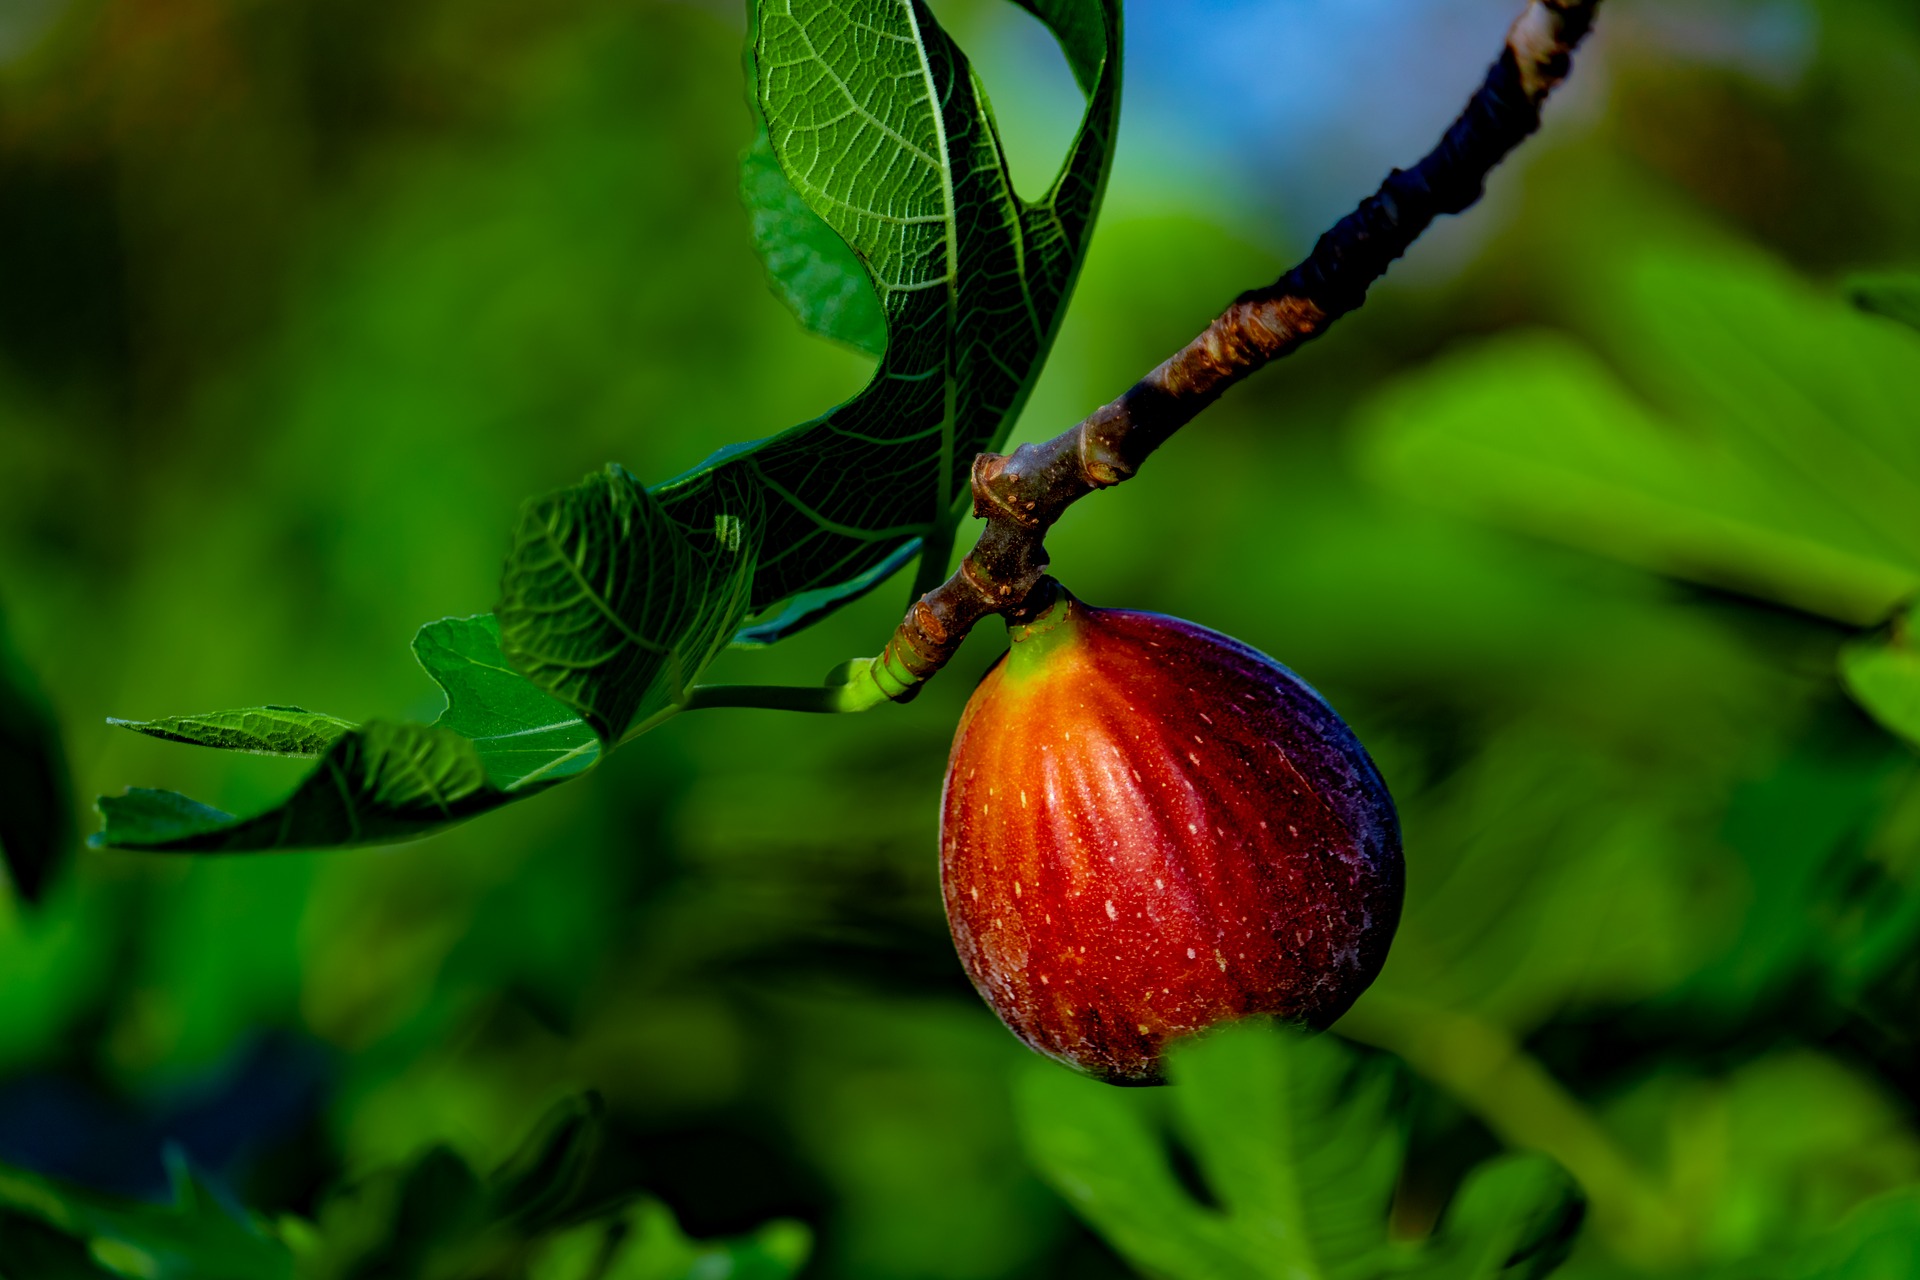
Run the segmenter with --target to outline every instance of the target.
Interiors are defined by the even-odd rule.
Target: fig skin
[[[1047,1056],[1115,1084],[1161,1084],[1160,1054],[1165,1043],[1227,1020],[1268,1013],[1318,1030],[1337,1020],[1372,981],[1384,960],[1402,908],[1403,867],[1397,815],[1384,781],[1351,730],[1312,688],[1274,660],[1222,634],[1164,615],[1088,607],[1065,593],[1038,620],[1014,629],[1011,650],[976,688],[957,729],[944,791],[941,832],[943,897],[956,951],[978,992],[1018,1037]]]

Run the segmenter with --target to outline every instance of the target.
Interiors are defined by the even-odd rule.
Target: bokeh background
[[[1735,405],[1763,439],[1823,447],[1849,427],[1816,383],[1824,370],[1920,435],[1920,338],[1847,311],[1840,284],[1854,270],[1920,266],[1920,13],[1909,0],[1610,0],[1571,85],[1477,211],[1435,229],[1357,316],[1205,415],[1128,486],[1077,506],[1051,541],[1057,573],[1088,601],[1171,612],[1246,639],[1312,680],[1360,729],[1403,807],[1409,910],[1385,976],[1338,1031],[1405,1057],[1425,1094],[1395,1223],[1417,1235],[1468,1165],[1504,1145],[1544,1148],[1574,1169],[1596,1205],[1573,1273],[1699,1271],[1813,1238],[1873,1196],[1920,1181],[1920,757],[1853,706],[1833,671],[1859,617],[1781,587],[1792,550],[1680,553],[1552,467],[1493,483],[1500,453],[1448,450],[1478,430],[1551,438],[1567,420],[1715,423]],[[766,289],[737,196],[744,18],[734,0],[0,0],[0,604],[13,645],[56,707],[79,796],[163,785],[242,813],[278,798],[303,766],[163,745],[104,722],[277,702],[358,719],[438,710],[406,643],[422,621],[488,610],[519,502],[615,459],[649,480],[811,416],[863,385],[867,358],[808,336]],[[702,1236],[794,1216],[818,1232],[812,1276],[964,1279],[1130,1275],[1039,1178],[1021,1148],[1008,1091],[1027,1055],[973,996],[950,949],[937,895],[937,795],[958,709],[1005,637],[986,627],[916,703],[841,719],[722,709],[672,720],[576,783],[412,847],[223,860],[81,851],[35,910],[0,889],[0,1160],[126,1195],[162,1195],[168,1142],[250,1206],[306,1213],[336,1180],[446,1142],[480,1166],[498,1161],[556,1098],[590,1087],[607,1097],[615,1163]],[[1120,391],[1439,134],[1496,52],[1515,0],[1131,0],[1119,167],[1066,328],[1018,435],[1048,436]],[[1040,27],[1001,0],[933,5],[977,60],[1025,190],[1040,189],[1079,112],[1066,67]],[[728,655],[714,678],[799,683],[880,645],[905,601],[903,579],[776,650]],[[1749,505],[1792,524],[1799,455],[1781,445],[1785,476]],[[1893,505],[1891,538],[1920,563],[1920,508]]]

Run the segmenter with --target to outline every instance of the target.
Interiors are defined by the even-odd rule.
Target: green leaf
[[[786,1220],[771,1222],[748,1236],[718,1241],[695,1241],[684,1235],[669,1209],[654,1200],[642,1200],[611,1222],[584,1225],[555,1238],[535,1261],[530,1273],[531,1280],[790,1280],[805,1263],[811,1249],[811,1234],[803,1224]]]
[[[1533,1280],[1550,1274],[1567,1258],[1585,1210],[1579,1190],[1556,1163],[1538,1154],[1514,1154],[1498,1158],[1471,1171],[1432,1239],[1402,1273],[1426,1280],[1490,1280],[1494,1277]]]
[[[110,718],[107,723],[167,741],[254,754],[294,757],[320,756],[343,734],[355,728],[352,722],[297,707],[266,706],[141,722]]]
[[[923,541],[917,538],[900,546],[895,553],[855,579],[827,588],[800,593],[777,607],[771,616],[741,628],[733,639],[733,646],[746,649],[767,647],[809,626],[839,608],[863,596],[889,579],[922,552]]]
[[[588,1095],[556,1104],[517,1151],[490,1174],[482,1175],[446,1147],[432,1148],[406,1165],[379,1170],[328,1193],[314,1224],[289,1215],[273,1223],[226,1208],[169,1152],[175,1196],[168,1206],[123,1201],[0,1165],[0,1267],[8,1280],[293,1280],[362,1280],[369,1277],[530,1275],[535,1280],[790,1280],[806,1261],[812,1238],[802,1224],[777,1220],[742,1238],[691,1241],[663,1205],[631,1194],[595,1195],[592,1177],[603,1117],[598,1097]]]
[[[174,1194],[172,1204],[156,1205],[120,1200],[0,1166],[0,1246],[13,1239],[9,1218],[36,1221],[51,1235],[83,1248],[92,1267],[78,1270],[78,1250],[62,1250],[42,1244],[35,1258],[23,1258],[0,1247],[0,1261],[9,1280],[48,1280],[83,1275],[139,1277],[143,1280],[279,1280],[293,1275],[293,1256],[283,1241],[260,1221],[231,1214],[190,1172],[176,1155],[169,1154]]]
[[[1879,631],[1844,645],[1840,657],[1841,678],[1850,695],[1884,728],[1920,750],[1920,604],[1916,604]]]
[[[74,844],[73,805],[69,777],[59,727],[35,679],[13,651],[4,627],[0,624],[0,853],[15,889],[27,901],[37,901],[52,874]]]
[[[171,793],[137,790],[99,802],[108,822],[93,843],[156,850],[243,851],[415,839],[586,770],[605,749],[684,706],[695,677],[737,633],[748,644],[773,642],[870,590],[926,544],[943,547],[965,504],[972,456],[1005,441],[1059,326],[1110,167],[1119,91],[1119,0],[1031,0],[1026,4],[1057,34],[1089,104],[1057,180],[1041,201],[1023,201],[1013,192],[984,95],[963,58],[918,0],[902,5],[863,0],[850,15],[825,0],[766,0],[755,37],[756,92],[775,168],[749,157],[748,194],[762,247],[799,254],[782,278],[819,328],[857,341],[865,330],[847,263],[857,263],[885,318],[885,354],[867,390],[821,418],[774,437],[731,446],[682,476],[648,490],[617,465],[528,505],[516,530],[494,622],[450,620],[423,628],[415,652],[450,698],[435,726],[370,723],[319,742],[335,721],[263,724],[264,709],[127,725],[145,733],[246,750],[302,747],[322,752],[317,768],[284,804],[242,819]],[[804,208],[842,244],[835,254],[797,209]]]
[[[1119,8],[1117,0],[1035,0],[1026,6],[1054,31],[1089,101],[1085,116],[1053,188],[1035,202],[1014,193],[984,93],[963,56],[920,2],[769,0],[758,7],[753,49],[757,102],[773,158],[789,189],[859,259],[865,282],[848,280],[845,257],[808,251],[820,238],[813,226],[772,241],[778,256],[807,260],[810,294],[795,308],[810,325],[828,314],[843,341],[855,332],[842,303],[865,288],[876,292],[888,335],[879,368],[863,393],[822,417],[771,438],[732,447],[652,490],[668,514],[686,528],[702,527],[729,510],[742,486],[758,493],[762,511],[749,611],[763,617],[803,595],[805,606],[749,633],[748,643],[766,643],[816,620],[873,587],[885,565],[905,562],[907,546],[955,522],[968,502],[971,459],[1004,443],[1051,347],[1082,259],[1110,165],[1119,98]],[[750,152],[749,169],[759,163],[755,217],[772,229],[792,202]]]
[[[1785,1255],[1775,1253],[1745,1262],[1722,1272],[1723,1280],[1906,1280],[1920,1273],[1920,1191],[1905,1188],[1859,1206],[1847,1220],[1821,1238]]]
[[[745,614],[763,529],[756,492],[727,474],[711,478],[715,501],[710,515],[691,526],[682,524],[624,469],[612,465],[578,486],[530,503],[523,515],[506,572],[498,614],[503,649],[531,680],[577,710],[609,745],[678,708],[697,673],[727,644]]]
[[[266,708],[141,723],[113,722],[160,738],[287,755],[319,754],[319,763],[287,800],[259,815],[240,818],[173,792],[135,788],[97,802],[106,823],[93,845],[163,852],[248,852],[385,843],[420,838],[509,801],[539,792],[590,767],[599,757],[600,743],[584,720],[511,669],[502,653],[496,620],[483,615],[431,623],[421,629],[414,642],[415,655],[446,696],[447,706],[433,725],[372,722],[357,729],[342,720],[287,708]]]
[[[522,1146],[490,1176],[490,1217],[505,1222],[530,1235],[567,1223],[575,1214],[587,1188],[592,1164],[600,1150],[605,1110],[599,1095],[590,1093],[567,1098],[551,1107]]]
[[[770,286],[807,329],[877,356],[885,350],[887,323],[872,284],[851,248],[801,197],[780,169],[762,120],[757,120],[756,136],[741,158],[741,197],[747,209],[753,241],[765,265]]]
[[[1440,362],[1384,394],[1370,409],[1365,460],[1373,475],[1399,489],[1474,516],[1556,539],[1670,575],[1734,590],[1857,625],[1875,624],[1920,585],[1920,439],[1913,406],[1920,403],[1920,340],[1827,299],[1763,262],[1650,254],[1626,273],[1624,296],[1601,301],[1609,333],[1637,384],[1673,407],[1661,413],[1633,394],[1605,364],[1568,339],[1539,334],[1500,338]]]
[[[476,746],[492,785],[511,792],[536,783],[554,783],[587,770],[600,758],[600,744],[589,725],[565,705],[513,670],[503,652],[498,621],[492,614],[447,619],[423,626],[412,644],[416,658],[447,695],[447,707],[434,723],[468,738]]]
[[[1847,295],[1856,307],[1898,322],[1920,331],[1920,274],[1887,274],[1855,277],[1847,283]]]
[[[1170,1061],[1171,1104],[1145,1091],[1121,1091],[1036,1062],[1024,1077],[1020,1100],[1023,1133],[1042,1175],[1122,1254],[1148,1274],[1186,1280],[1346,1280],[1405,1273],[1450,1278],[1543,1275],[1556,1264],[1579,1218],[1579,1198],[1559,1167],[1538,1157],[1500,1162],[1472,1177],[1440,1233],[1420,1247],[1388,1242],[1387,1218],[1404,1148],[1404,1104],[1392,1065],[1342,1045],[1254,1020],[1177,1048]],[[1189,1150],[1210,1199],[1199,1198],[1176,1175],[1167,1135]]]
[[[239,818],[172,792],[138,789],[97,802],[106,824],[91,840],[97,846],[168,852],[231,853],[388,843],[420,838],[548,784],[536,783],[509,794],[489,782],[485,763],[471,741],[443,727],[375,721],[339,737],[286,801],[256,816]]]

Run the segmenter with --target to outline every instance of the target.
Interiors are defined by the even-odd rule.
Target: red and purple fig
[[[1088,607],[1064,593],[1032,624],[1014,628],[1011,651],[983,680],[962,714],[942,799],[942,882],[948,920],[962,965],[987,1003],[1021,1039],[1038,1051],[1115,1084],[1157,1083],[1165,1043],[1227,1020],[1265,1013],[1320,1029],[1340,1017],[1373,979],[1383,962],[1401,911],[1403,869],[1397,816],[1386,785],[1353,732],[1318,694],[1284,666],[1228,637],[1168,616]]]

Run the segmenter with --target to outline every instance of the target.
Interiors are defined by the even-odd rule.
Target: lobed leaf
[[[797,196],[858,258],[864,281],[848,280],[846,258],[812,276],[816,290],[794,307],[804,323],[844,339],[846,332],[816,323],[842,298],[865,291],[877,296],[888,335],[879,367],[864,392],[824,416],[769,439],[726,450],[655,491],[682,520],[711,508],[710,476],[733,471],[765,495],[766,522],[751,608],[761,616],[805,592],[815,606],[752,638],[763,644],[800,628],[871,587],[875,570],[912,554],[902,549],[951,525],[966,507],[973,455],[1002,445],[1028,396],[1063,316],[1110,166],[1119,99],[1120,14],[1117,0],[1032,0],[1024,5],[1054,32],[1089,102],[1057,181],[1039,201],[1025,201],[1014,192],[985,95],[965,58],[918,0],[768,0],[758,6],[753,44],[756,101],[784,187],[750,151],[746,165],[757,174],[750,214],[758,228],[805,225],[779,219]],[[806,252],[810,239],[797,235],[759,240],[769,265]]]
[[[423,626],[412,643],[416,658],[445,693],[448,705],[434,723],[473,742],[492,785],[508,793],[538,783],[557,782],[587,770],[600,758],[600,744],[591,727],[572,710],[513,669],[503,651],[498,619],[491,614],[447,619]]]
[[[1417,1246],[1389,1242],[1386,1222],[1404,1151],[1404,1106],[1393,1067],[1328,1037],[1312,1038],[1256,1019],[1177,1048],[1170,1061],[1171,1105],[1144,1091],[1121,1091],[1036,1062],[1021,1082],[1022,1133],[1043,1176],[1121,1253],[1147,1274],[1185,1280],[1357,1280],[1405,1274],[1453,1279],[1543,1276],[1558,1264],[1579,1221],[1581,1198],[1559,1167],[1540,1157],[1509,1158],[1475,1172],[1437,1235]],[[1190,1151],[1203,1187],[1189,1188],[1176,1172],[1169,1137]]]

